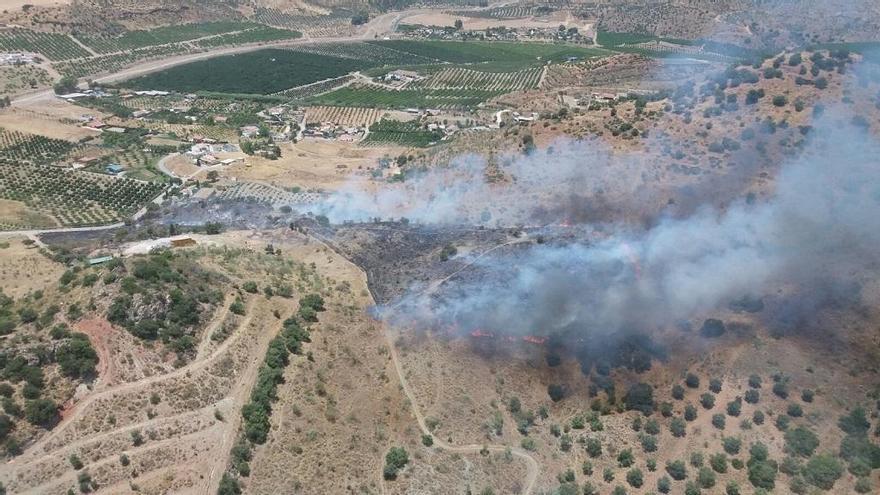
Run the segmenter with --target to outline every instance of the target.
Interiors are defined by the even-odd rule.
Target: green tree
[[[69,377],[75,378],[94,375],[96,366],[99,360],[97,354],[86,335],[81,333],[74,333],[70,335],[71,340],[59,347],[56,352],[56,359],[63,374]]]
[[[383,475],[386,479],[391,480],[396,479],[397,474],[409,461],[408,455],[405,449],[401,447],[393,447],[386,453],[385,464],[383,471]]]
[[[632,487],[636,488],[640,488],[643,484],[643,475],[641,470],[637,468],[633,468],[628,471],[626,477],[627,481]]]
[[[685,479],[687,475],[686,467],[684,462],[680,460],[676,460],[674,461],[668,461],[665,467],[666,471],[672,479],[679,481]]]
[[[795,428],[787,430],[784,435],[786,446],[786,450],[791,453],[806,458],[812,456],[819,444],[819,439],[815,433],[801,425]]]
[[[51,399],[37,399],[35,400],[27,401],[25,405],[24,412],[26,419],[32,424],[49,428],[54,424],[58,416],[58,407]]]
[[[825,490],[831,490],[838,479],[842,476],[844,469],[839,460],[830,454],[819,454],[812,457],[806,464],[803,469],[803,475],[806,481],[812,485]]]

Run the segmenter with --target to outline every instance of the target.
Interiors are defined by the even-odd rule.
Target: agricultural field
[[[329,105],[334,106],[402,109],[414,107],[448,109],[471,108],[494,97],[501,95],[502,91],[479,90],[473,89],[411,89],[393,90],[373,85],[362,84],[358,85],[353,84],[306,100],[310,105]]]
[[[77,146],[73,143],[65,140],[48,138],[44,136],[9,130],[0,128],[0,163],[12,165],[21,163],[40,164],[53,163],[64,157]]]
[[[36,32],[23,29],[13,28],[0,30],[0,51],[37,53],[53,61],[61,61],[91,56],[91,54],[80,46],[66,34]]]
[[[51,86],[52,78],[48,72],[41,67],[30,65],[22,65],[20,66],[12,66],[0,67],[0,92],[5,95],[13,95],[24,91]]]
[[[464,17],[482,18],[491,19],[518,19],[538,15],[546,14],[554,11],[548,7],[520,6],[505,6],[481,10],[464,10],[450,12],[454,15]]]
[[[389,66],[435,64],[436,60],[419,55],[372,43],[358,42],[330,42],[326,43],[314,43],[293,48],[293,50],[332,57],[364,60],[373,62],[375,67]]]
[[[118,71],[135,63],[143,61],[191,52],[192,48],[182,44],[170,44],[161,46],[137,49],[125,52],[63,62],[54,63],[53,68],[63,75],[79,78],[92,75]]]
[[[328,92],[338,87],[346,85],[357,78],[352,75],[346,75],[288,89],[274,94],[275,95],[287,97],[296,100],[301,100]]]
[[[370,126],[381,118],[383,113],[381,110],[372,108],[344,107],[326,106],[306,107],[305,122],[308,124],[319,124],[323,122],[332,122],[344,126]]]
[[[299,32],[263,26],[258,27],[235,33],[230,33],[198,40],[191,43],[201,49],[208,49],[223,46],[237,45],[255,43],[265,43],[277,41],[296,39],[302,35]]]
[[[51,166],[1,163],[0,168],[0,199],[22,202],[35,211],[48,214],[55,218],[60,226],[83,226],[104,224],[119,221],[132,214],[161,193],[164,188],[161,184],[145,182],[124,178],[117,178],[85,172],[70,172]],[[15,226],[3,223],[4,229],[31,227],[25,225]]]
[[[352,25],[350,16],[346,16],[303,14],[295,14],[274,9],[257,6],[254,11],[254,20],[267,25],[300,31],[314,37],[330,37],[351,36],[357,31],[357,27]]]
[[[142,30],[128,31],[118,36],[99,36],[77,35],[78,39],[98,53],[103,54],[131,50],[153,46],[162,45],[233,33],[259,32],[266,29],[264,25],[253,23],[229,21],[219,22],[195,23],[160,27],[148,30]]]
[[[404,122],[387,119],[382,119],[369,127],[369,135],[359,144],[369,147],[393,145],[411,147],[426,147],[439,141],[443,136],[443,132],[433,132],[425,129],[416,121]]]
[[[373,62],[346,58],[331,57],[289,50],[266,49],[247,54],[223,56],[172,68],[127,81],[124,85],[136,89],[160,89],[187,92],[205,91],[233,93],[270,94],[322,80],[341,76],[353,71],[372,66]],[[206,73],[212,76],[206,79]]]
[[[251,182],[239,182],[217,193],[215,197],[226,200],[248,200],[271,205],[275,207],[308,204],[320,201],[321,197],[318,193],[296,191],[298,192],[294,192],[261,183]]]
[[[513,72],[483,72],[460,67],[455,67],[439,71],[422,80],[415,82],[409,87],[413,88],[436,89],[445,89],[466,88],[491,91],[516,91],[536,88],[541,78],[542,68],[534,68]]]
[[[497,63],[506,63],[523,67],[563,62],[570,57],[583,58],[609,54],[605,50],[568,45],[543,43],[492,42],[425,41],[403,40],[370,41],[369,43],[417,55],[439,61],[460,64],[466,63],[473,64],[490,62]]]

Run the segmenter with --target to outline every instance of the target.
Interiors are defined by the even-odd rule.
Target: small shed
[[[123,172],[124,170],[124,166],[123,168],[120,164],[114,163],[110,163],[105,166],[105,171],[110,174],[113,175],[117,175]]]

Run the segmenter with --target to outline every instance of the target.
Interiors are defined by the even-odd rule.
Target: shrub
[[[671,487],[671,483],[670,478],[666,476],[663,476],[657,480],[657,488],[659,492],[665,494],[669,493]]]
[[[72,333],[71,340],[60,346],[56,352],[56,359],[58,363],[62,374],[69,377],[76,378],[83,376],[92,376],[95,372],[95,368],[98,362],[98,357],[87,336],[81,333]]]
[[[133,430],[130,434],[132,441],[133,445],[136,447],[142,445],[144,442],[143,436],[139,430]]]
[[[716,319],[706,319],[703,324],[700,331],[702,336],[709,338],[715,338],[719,337],[725,333],[726,329],[723,321]],[[722,152],[725,147],[719,143],[722,149]],[[719,391],[720,389],[720,382],[719,384]]]
[[[564,398],[565,394],[564,389],[561,385],[555,384],[549,384],[548,387],[548,394],[553,402],[557,402]]]
[[[385,479],[390,480],[396,479],[397,473],[409,462],[408,455],[405,449],[401,447],[393,447],[386,453],[385,460],[385,465],[383,469],[383,475]]]
[[[636,488],[640,488],[644,482],[643,478],[643,474],[641,470],[637,468],[633,468],[628,471],[626,475],[626,480],[632,487]]]
[[[700,384],[700,380],[698,376],[692,373],[688,373],[686,376],[685,383],[689,388],[698,388]]]
[[[700,486],[707,489],[711,488],[715,485],[716,481],[716,477],[714,471],[707,467],[703,467],[699,469],[697,480]]]
[[[684,411],[684,419],[688,421],[694,421],[697,417],[697,411],[696,407],[691,404],[686,404]]]
[[[741,408],[742,400],[741,398],[737,397],[734,401],[728,402],[726,409],[728,415],[735,417],[739,416],[741,412]]]
[[[708,410],[713,408],[715,403],[715,396],[709,393],[705,393],[701,395],[700,402],[703,407]]]
[[[654,409],[653,394],[653,387],[645,383],[638,383],[631,386],[628,390],[624,398],[624,402],[628,410],[637,410],[647,415],[652,413]]]
[[[666,471],[672,479],[679,481],[685,479],[687,475],[686,467],[684,462],[680,460],[674,460],[676,461],[667,462],[665,467]]]
[[[788,100],[786,96],[782,95],[778,95],[773,97],[772,101],[773,105],[777,107],[781,107],[785,106],[788,102]]]
[[[710,378],[709,387],[710,391],[717,394],[721,392],[722,388],[722,384],[721,380],[715,378],[711,379]]]
[[[814,392],[810,389],[804,389],[801,394],[801,398],[803,402],[812,403],[814,399]]]
[[[752,421],[757,425],[763,425],[765,416],[763,412],[759,410],[757,410],[753,412]]]
[[[672,387],[672,397],[677,400],[682,400],[684,397],[685,389],[681,385],[677,384]]]
[[[839,419],[838,424],[839,428],[849,435],[866,435],[871,425],[866,418],[865,409],[858,407],[852,410],[847,416],[843,416]]]
[[[843,467],[839,460],[829,454],[819,454],[810,458],[803,469],[803,475],[806,481],[812,485],[820,488],[826,490],[832,489],[835,483],[843,474]]]
[[[633,454],[631,449],[624,449],[618,454],[617,459],[620,467],[630,467],[635,461]]]
[[[783,460],[779,467],[780,472],[793,476],[799,473],[801,469],[801,465],[799,461],[795,458],[790,456],[786,456]]]
[[[240,485],[237,479],[228,473],[223,473],[217,493],[219,495],[239,495],[242,493]]]
[[[722,444],[724,451],[730,455],[736,455],[740,453],[742,443],[740,439],[735,437],[723,437]]]
[[[655,452],[657,449],[657,441],[655,436],[651,435],[647,435],[643,434],[644,435],[640,435],[640,440],[642,447],[645,452]]]
[[[690,458],[690,464],[694,467],[702,467],[704,460],[702,452],[692,452]]]
[[[719,413],[713,415],[711,421],[713,426],[719,429],[723,430],[725,427],[725,416]]]
[[[602,449],[601,442],[596,438],[591,438],[586,439],[585,449],[590,457],[595,458],[599,457],[602,453]]]
[[[726,486],[726,490],[725,491],[726,495],[740,495],[741,493],[739,485],[736,481],[729,481]]]
[[[776,417],[775,425],[780,431],[784,431],[788,429],[791,420],[789,416],[785,415],[780,415]]]
[[[686,434],[686,423],[680,418],[673,418],[670,423],[670,431],[674,437],[684,437]]]
[[[757,442],[751,446],[750,451],[751,456],[747,464],[749,481],[756,487],[770,490],[774,488],[776,475],[778,469],[777,462],[768,459],[769,453],[767,447],[763,443]]]
[[[787,414],[792,417],[800,417],[803,415],[803,411],[802,407],[798,404],[789,404],[787,407]]]
[[[754,389],[761,388],[762,382],[762,380],[760,376],[755,374],[751,374],[748,379],[748,386]]]
[[[760,399],[760,394],[758,390],[752,389],[748,389],[744,395],[744,399],[747,403],[754,404],[758,403]]]
[[[800,426],[786,431],[785,435],[786,449],[791,453],[803,457],[810,457],[819,445],[819,439],[814,433],[805,427]]]
[[[870,464],[867,460],[860,457],[858,457],[851,460],[848,468],[849,472],[858,477],[869,476],[871,472],[872,468]]]
[[[672,403],[668,402],[662,402],[660,405],[660,412],[663,417],[671,417],[673,413],[673,408]]]
[[[593,467],[592,463],[588,460],[585,460],[582,465],[582,473],[586,476],[592,476],[593,472]]]
[[[80,458],[75,454],[71,454],[69,457],[69,461],[71,465],[75,470],[79,470],[83,468],[83,464]]]
[[[660,426],[658,422],[654,419],[648,419],[645,424],[645,432],[651,435],[655,435],[660,433]]]
[[[726,455],[722,453],[712,454],[709,459],[709,463],[711,467],[715,472],[720,473],[726,473],[728,464]]]
[[[130,458],[124,453],[120,455],[120,463],[123,467],[127,467],[130,463]]]
[[[26,419],[32,424],[44,427],[49,428],[54,424],[58,417],[58,407],[51,399],[37,399],[35,400],[27,401],[25,405],[24,411]]]
[[[257,293],[258,291],[258,287],[256,282],[252,281],[246,281],[242,286],[243,290],[250,293]]]
[[[774,394],[783,399],[787,399],[788,395],[788,388],[787,383],[783,381],[778,382],[774,383],[772,390]]]
[[[421,438],[422,444],[427,447],[431,447],[433,444],[433,439],[432,435],[427,434],[423,434]]]
[[[612,469],[610,468],[605,468],[603,471],[603,480],[607,483],[611,483],[614,479],[614,473]]]
[[[854,488],[856,492],[860,494],[865,494],[873,492],[873,485],[870,478],[864,477],[860,477],[856,482]]]

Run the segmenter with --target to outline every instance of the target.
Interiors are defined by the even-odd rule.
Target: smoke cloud
[[[816,126],[813,137],[797,159],[783,167],[777,179],[775,197],[761,204],[733,203],[724,210],[706,206],[686,218],[664,218],[645,231],[622,226],[605,240],[570,243],[565,245],[525,243],[474,259],[467,272],[446,282],[442,290],[423,292],[416,288],[384,312],[393,323],[431,328],[455,327],[468,331],[476,329],[522,335],[553,335],[577,332],[590,338],[627,330],[642,330],[675,323],[711,311],[745,295],[759,296],[783,286],[796,286],[815,294],[826,294],[843,285],[858,295],[861,282],[876,277],[880,258],[880,148],[863,129],[841,124],[840,119],[830,118]],[[593,167],[591,160],[599,156],[599,167],[629,171],[630,165],[625,159],[619,166],[606,154],[586,154],[575,144],[550,164],[532,156],[519,161],[511,170],[553,166],[559,173],[540,186],[588,179],[592,174],[572,172]],[[468,200],[473,187],[451,182],[440,194],[429,188],[433,195],[422,205],[442,219],[445,214],[457,215],[455,203]],[[591,190],[591,182],[577,182],[567,187]],[[533,186],[517,182],[518,194]]]

